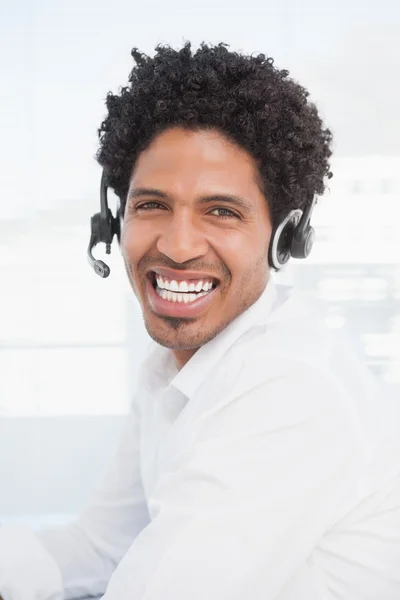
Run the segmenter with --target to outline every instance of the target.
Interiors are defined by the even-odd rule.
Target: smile
[[[195,317],[202,312],[208,306],[217,287],[217,281],[211,277],[198,279],[191,278],[181,279],[174,279],[166,277],[154,272],[148,273],[149,288],[149,299],[154,311],[165,316],[186,317]]]
[[[195,280],[191,279],[179,280],[169,279],[154,272],[154,287],[158,295],[165,300],[170,302],[187,303],[191,303],[208,294],[217,286],[213,279],[201,279]]]

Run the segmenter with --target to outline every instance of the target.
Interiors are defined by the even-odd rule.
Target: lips
[[[160,316],[167,316],[171,317],[192,319],[201,315],[209,306],[214,298],[218,286],[216,286],[203,295],[200,295],[197,299],[190,302],[174,302],[166,298],[161,297],[156,290],[155,278],[156,279],[155,270],[147,274],[146,292],[150,307],[153,312]],[[188,281],[188,276],[187,272],[182,272],[181,276],[178,281]]]

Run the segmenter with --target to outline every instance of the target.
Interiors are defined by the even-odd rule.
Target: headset
[[[289,260],[292,257],[296,259],[304,259],[308,257],[313,247],[315,239],[315,230],[310,224],[311,216],[318,198],[315,194],[312,201],[303,211],[299,209],[293,210],[286,217],[276,228],[272,235],[269,250],[269,265],[279,271]]]
[[[312,201],[303,211],[299,209],[292,210],[273,232],[269,248],[269,264],[278,271],[288,262],[290,258],[303,259],[308,257],[314,244],[315,236],[315,230],[310,224],[312,213],[317,200],[316,194]],[[112,242],[115,234],[120,243],[121,219],[121,208],[116,209],[118,214],[114,217],[108,205],[106,175],[103,169],[101,180],[100,191],[100,212],[95,214],[91,218],[91,234],[87,252],[89,264],[100,277],[107,278],[111,272],[108,265],[102,261],[94,258],[92,251],[97,244],[102,243],[106,244],[106,253],[110,255]]]
[[[94,214],[91,218],[91,234],[87,254],[88,260],[90,265],[94,270],[96,274],[103,278],[107,278],[110,273],[110,269],[108,265],[102,261],[94,258],[92,251],[97,244],[102,243],[106,244],[106,254],[111,254],[111,245],[115,234],[120,242],[120,232],[121,210],[119,206],[116,217],[115,218],[108,206],[107,193],[108,185],[107,187],[105,171],[103,170],[101,178],[100,191],[100,205],[101,209],[99,213]]]

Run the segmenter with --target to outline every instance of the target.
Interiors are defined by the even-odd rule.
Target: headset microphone
[[[298,259],[303,259],[308,257],[312,249],[315,238],[315,232],[310,223],[312,213],[318,197],[315,195],[311,203],[303,212],[298,209],[291,211],[287,217],[279,224],[272,236],[269,251],[269,261],[271,266],[278,270],[282,268],[288,261],[292,257]]]
[[[95,259],[92,253],[93,248],[100,243],[106,244],[106,253],[110,255],[111,249],[111,245],[115,234],[119,240],[120,234],[119,210],[115,218],[108,206],[107,195],[107,186],[105,173],[103,169],[101,180],[100,195],[101,212],[93,215],[91,219],[91,234],[87,254],[89,263],[92,267],[97,275],[103,278],[109,277],[110,269],[108,265],[101,260]]]

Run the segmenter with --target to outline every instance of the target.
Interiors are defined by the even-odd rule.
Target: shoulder
[[[333,377],[319,368],[305,362],[281,356],[266,355],[244,356],[242,362],[233,364],[229,360],[212,375],[192,403],[191,411],[196,420],[218,429],[230,428],[239,431],[251,430],[259,428],[263,430],[277,430],[283,428],[291,428],[307,421],[321,422],[327,420],[338,423],[354,421],[346,392]]]

